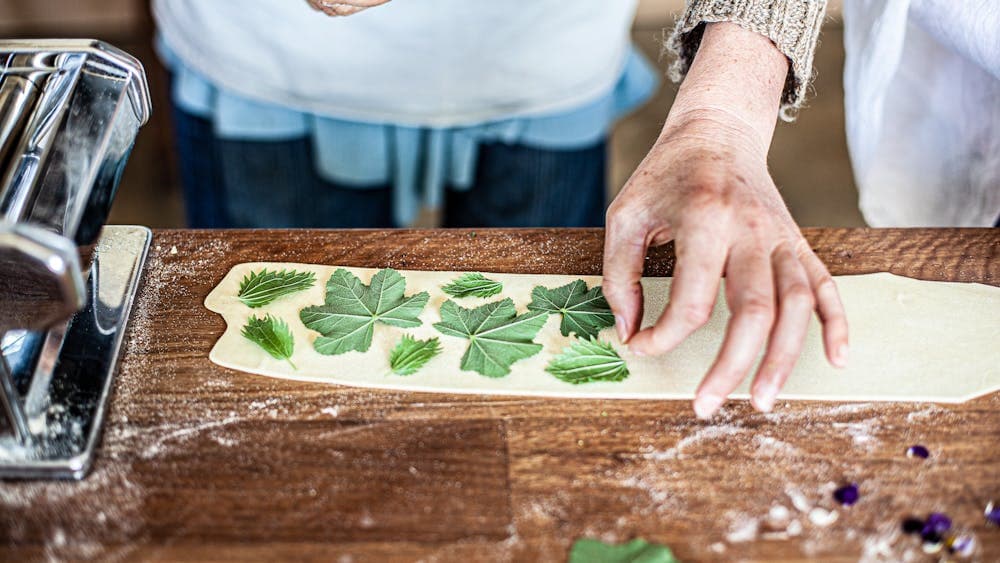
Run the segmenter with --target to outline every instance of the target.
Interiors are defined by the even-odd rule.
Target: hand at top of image
[[[386,3],[390,0],[340,0],[336,1],[326,0],[306,0],[314,10],[320,11],[329,16],[349,16],[369,8],[378,6]]]

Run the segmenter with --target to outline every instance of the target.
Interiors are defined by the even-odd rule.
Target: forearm
[[[765,153],[772,137],[789,66],[787,59],[768,38],[731,23],[707,23],[700,47],[666,120],[662,136],[670,135],[693,120],[713,120],[719,122],[720,128],[733,129],[752,136],[749,140]]]
[[[687,0],[685,10],[664,46],[677,57],[670,70],[671,77],[677,82],[687,73],[700,49],[707,25],[713,22],[724,22],[737,24],[743,28],[771,40],[776,48],[788,58],[792,68],[782,76],[785,80],[781,100],[781,117],[789,121],[793,114],[802,104],[811,78],[813,56],[825,10],[826,0]]]

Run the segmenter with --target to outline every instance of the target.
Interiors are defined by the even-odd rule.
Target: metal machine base
[[[0,394],[4,395],[8,421],[0,420],[0,478],[60,478],[81,479],[90,468],[99,439],[127,323],[139,285],[151,238],[149,228],[133,226],[106,226],[95,251],[87,283],[87,304],[67,322],[43,332],[11,331],[2,336],[2,356],[0,360]],[[14,421],[18,416],[23,424],[19,432]]]

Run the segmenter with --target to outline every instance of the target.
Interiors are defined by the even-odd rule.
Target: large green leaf
[[[567,285],[552,289],[541,286],[535,287],[532,292],[532,301],[528,306],[529,310],[543,311],[547,313],[558,313],[563,316],[560,326],[561,332],[565,337],[574,332],[578,337],[586,339],[597,336],[601,329],[614,325],[614,317],[599,285],[588,290],[584,280],[577,280]]]
[[[321,354],[333,355],[353,351],[367,351],[370,347],[376,322],[399,327],[410,328],[422,325],[418,317],[429,299],[426,291],[405,298],[405,278],[394,269],[382,269],[373,276],[370,285],[365,285],[355,276],[344,269],[337,269],[327,282],[324,305],[304,308],[300,313],[300,317],[305,326],[322,334],[314,343],[314,348]]]
[[[512,300],[508,298],[471,309],[465,309],[449,299],[441,307],[441,322],[434,324],[435,328],[444,334],[468,339],[470,344],[461,361],[461,369],[477,372],[488,377],[501,377],[510,373],[510,367],[514,362],[537,354],[543,347],[532,341],[546,321],[547,315],[542,312],[529,312],[518,316]]]

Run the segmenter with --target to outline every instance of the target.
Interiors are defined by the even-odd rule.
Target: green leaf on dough
[[[465,273],[449,284],[442,287],[444,292],[453,297],[459,298],[471,296],[485,298],[493,296],[501,292],[503,287],[502,283],[488,278],[480,273]]]
[[[401,340],[390,353],[390,366],[393,372],[398,375],[411,375],[420,369],[431,359],[441,352],[440,342],[437,337],[426,340],[419,340],[405,334]]]
[[[313,347],[321,354],[332,355],[355,351],[365,352],[370,348],[376,322],[405,329],[422,325],[419,316],[430,297],[426,291],[408,297],[404,295],[406,281],[400,273],[392,269],[383,269],[374,274],[369,285],[363,284],[360,279],[343,268],[336,270],[327,282],[325,304],[318,306],[307,307],[300,312],[300,318],[307,328],[319,332],[322,336],[316,339]]]
[[[547,314],[533,310],[518,316],[512,299],[506,298],[471,309],[465,309],[449,299],[441,307],[441,321],[433,326],[443,334],[469,339],[470,344],[461,361],[461,369],[476,372],[489,377],[501,377],[510,373],[510,367],[514,362],[537,354],[543,347],[532,341],[546,321]]]
[[[630,374],[625,362],[610,344],[592,338],[588,340],[578,339],[563,350],[562,354],[554,358],[546,367],[546,371],[563,381],[574,384],[603,381],[622,381]]]
[[[252,315],[242,329],[242,335],[259,346],[273,358],[287,361],[293,368],[298,369],[290,359],[294,351],[294,339],[286,323],[277,317],[266,315],[263,319]]]
[[[258,308],[268,304],[280,297],[310,288],[315,282],[315,274],[311,272],[298,272],[294,270],[288,271],[284,270],[270,272],[265,268],[259,272],[251,272],[242,279],[237,298],[250,308]]]
[[[552,289],[541,286],[535,287],[532,292],[532,302],[527,306],[529,310],[543,311],[554,314],[558,313],[562,315],[560,327],[561,333],[565,336],[575,333],[578,337],[586,339],[597,336],[601,329],[614,325],[614,317],[610,307],[604,297],[600,286],[596,286],[588,290],[584,280],[577,280],[567,285]]]

